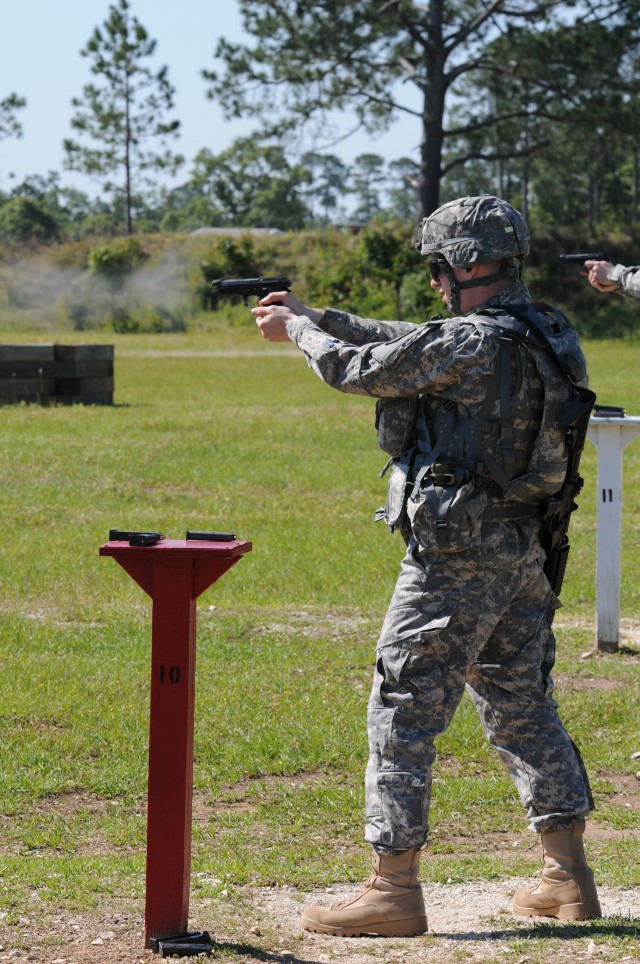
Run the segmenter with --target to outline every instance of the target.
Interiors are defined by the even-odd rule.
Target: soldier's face
[[[437,290],[444,304],[450,306],[450,300],[451,288],[448,273],[443,270],[437,262],[430,262],[429,266],[432,276],[430,283],[431,288]]]

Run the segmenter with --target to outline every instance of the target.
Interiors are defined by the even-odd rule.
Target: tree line
[[[579,230],[633,230],[638,222],[640,198],[640,0],[491,0],[237,0],[248,41],[237,45],[221,39],[215,51],[216,70],[202,69],[206,95],[221,103],[227,118],[256,117],[261,139],[241,138],[219,154],[204,146],[193,160],[190,172],[178,187],[158,190],[150,177],[162,170],[176,176],[186,162],[171,146],[180,133],[168,68],[149,67],[157,45],[133,13],[128,0],[118,0],[82,50],[93,78],[73,102],[72,135],[64,141],[67,168],[97,177],[104,191],[97,200],[60,186],[58,175],[35,175],[0,197],[0,236],[27,234],[32,223],[34,237],[79,232],[185,231],[201,226],[256,226],[295,230],[350,217],[353,221],[394,218],[407,222],[429,213],[445,199],[471,193],[494,192],[510,200],[540,227],[561,223]],[[290,143],[329,144],[336,111],[350,111],[363,131],[385,130],[401,112],[414,118],[419,151],[389,164],[372,151],[345,165],[338,147],[292,152]],[[0,101],[0,139],[20,135],[24,99],[14,92]]]
[[[112,237],[128,232],[121,211],[128,210],[128,222],[139,233],[159,232],[188,233],[202,227],[226,227],[269,228],[284,231],[324,227],[334,223],[353,229],[377,219],[411,222],[415,214],[411,191],[398,189],[398,178],[416,170],[416,164],[409,159],[389,162],[375,153],[361,154],[349,166],[336,155],[307,152],[292,164],[281,145],[260,146],[251,138],[240,138],[219,155],[203,149],[194,160],[193,173],[182,185],[172,189],[152,189],[131,195],[127,204],[121,191],[113,190],[109,197],[90,198],[85,192],[62,186],[59,173],[31,176],[0,196],[0,239],[6,243],[51,242],[65,238]]]

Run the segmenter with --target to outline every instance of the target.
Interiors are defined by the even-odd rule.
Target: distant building
[[[246,234],[263,235],[276,235],[282,233],[281,229],[273,228],[243,227],[243,228],[227,226],[229,227],[201,227],[189,233],[189,236],[215,235],[239,237]]]

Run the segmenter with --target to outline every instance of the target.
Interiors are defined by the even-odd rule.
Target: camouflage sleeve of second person
[[[607,275],[608,279],[619,285],[621,290],[626,294],[636,299],[640,299],[640,266],[632,266],[626,267],[621,264],[617,264]]]

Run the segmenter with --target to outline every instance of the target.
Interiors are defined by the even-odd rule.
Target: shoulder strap
[[[555,307],[541,302],[504,305],[494,308],[479,309],[478,314],[490,317],[495,324],[523,340],[536,343],[552,356],[564,374],[575,386],[586,377],[586,370],[582,356],[571,352],[559,353],[557,339],[567,332],[571,332],[576,338],[574,329],[566,315]]]
[[[512,345],[508,338],[501,338],[498,355],[490,384],[473,429],[468,420],[461,417],[458,421],[458,430],[477,459],[483,463],[486,469],[500,488],[505,491],[508,486],[515,462],[513,447],[513,427],[511,411],[510,385]],[[500,398],[501,436],[501,443],[503,458],[502,466],[491,457],[480,441],[483,426],[490,413],[496,398]]]

